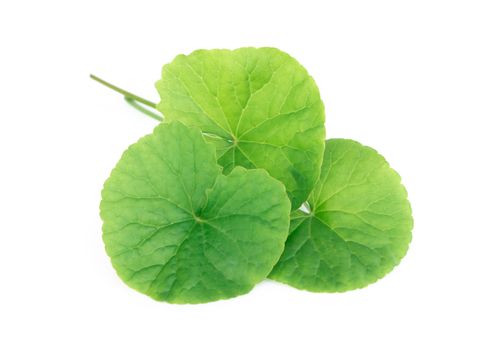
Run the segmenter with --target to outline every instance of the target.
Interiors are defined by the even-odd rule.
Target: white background
[[[207,1],[42,1],[2,1],[0,5],[0,274],[0,349],[369,349],[486,349],[486,314],[485,136],[486,100],[486,13],[484,1]],[[126,287],[115,274],[103,249],[98,209],[101,186],[124,149],[157,124],[127,105],[120,96],[87,78],[91,72],[157,102],[154,86],[162,66],[176,55],[201,48],[236,48],[244,46],[275,46],[297,58],[317,80],[326,108],[328,137],[353,138],[380,151],[401,175],[408,190],[416,221],[409,253],[391,274],[365,289],[339,294],[311,294],[272,282],[262,282],[250,294],[230,300],[195,306],[180,306],[157,302]]]

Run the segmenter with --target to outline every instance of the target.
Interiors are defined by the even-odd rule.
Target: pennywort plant
[[[381,278],[395,267],[408,250],[413,222],[407,195],[399,176],[377,152],[352,140],[336,139],[328,140],[325,148],[324,108],[317,86],[305,69],[291,56],[275,48],[242,48],[235,50],[199,50],[187,55],[180,55],[163,67],[162,78],[155,83],[161,102],[154,103],[115,86],[97,77],[92,78],[122,94],[129,103],[160,122],[153,132],[128,148],[105,183],[100,206],[105,247],[118,274],[128,285],[156,299],[174,303],[200,303],[233,297],[249,292],[254,285],[267,277],[299,288],[317,292],[339,292],[363,287]]]

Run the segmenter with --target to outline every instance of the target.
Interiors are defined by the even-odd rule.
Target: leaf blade
[[[219,136],[223,142],[217,141],[223,148],[218,162],[228,173],[236,166],[263,168],[285,185],[294,209],[298,208],[307,197],[318,178],[324,147],[324,107],[315,82],[298,62],[287,54],[274,48],[242,48],[235,50],[199,50],[187,55],[178,55],[172,63],[164,66],[161,79],[155,84],[162,101],[156,107],[169,120],[178,120],[187,125],[196,126],[205,133]]]
[[[383,277],[397,265],[406,253],[410,242],[413,223],[410,204],[407,198],[407,193],[398,174],[390,168],[385,159],[374,150],[351,140],[336,139],[327,141],[321,177],[309,199],[309,203],[312,209],[310,215],[293,215],[292,231],[289,235],[283,255],[269,277],[298,288],[319,292],[338,292],[361,288]]]
[[[146,136],[130,147],[123,155],[103,187],[100,214],[103,220],[103,238],[107,252],[116,271],[123,281],[131,287],[155,299],[176,303],[201,303],[232,297],[246,293],[257,283],[266,277],[281,254],[288,231],[290,207],[283,185],[271,177],[263,170],[248,170],[238,167],[226,177],[217,163],[214,146],[205,142],[199,130],[187,127],[178,122],[160,124],[151,135]],[[258,217],[260,222],[251,223]]]

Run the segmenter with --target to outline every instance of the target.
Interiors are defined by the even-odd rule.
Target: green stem
[[[90,78],[115,91],[125,96],[126,101],[132,100],[136,101],[149,107],[156,109],[156,103],[152,102],[120,88],[92,74],[90,74]]]
[[[125,101],[131,106],[137,110],[158,121],[163,121],[163,118],[159,115],[145,108],[136,101],[133,99],[129,97],[125,97]]]

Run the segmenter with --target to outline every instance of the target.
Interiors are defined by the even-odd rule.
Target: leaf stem
[[[125,96],[125,101],[131,106],[137,110],[158,121],[163,121],[163,118],[159,115],[143,107],[143,106],[133,99]]]
[[[120,88],[92,74],[90,74],[90,78],[115,91],[125,96],[125,99],[128,101],[133,100],[138,102],[151,108],[156,109],[156,103],[150,101]]]

